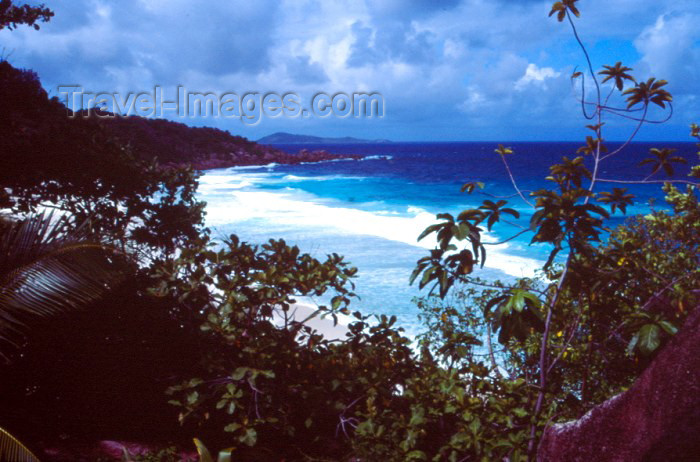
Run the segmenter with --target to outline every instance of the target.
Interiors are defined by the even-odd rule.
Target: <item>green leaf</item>
[[[478,434],[481,427],[481,423],[478,417],[476,417],[470,422],[469,427],[470,431],[475,435],[477,435]]]
[[[244,367],[237,367],[231,375],[231,379],[235,381],[238,381],[244,378],[249,369],[250,368]]]
[[[234,432],[240,428],[241,428],[241,425],[237,423],[232,423],[225,426],[224,429],[225,432]]]
[[[256,430],[252,428],[248,428],[243,436],[239,438],[240,441],[245,444],[252,447],[256,444],[257,440],[257,434]]]
[[[678,329],[671,323],[667,321],[662,321],[658,322],[658,324],[664,331],[670,335],[674,335],[676,334]]]
[[[423,276],[418,287],[422,289],[431,280],[437,276],[433,276],[433,275],[438,268],[436,266],[432,266],[423,273]]]
[[[409,424],[411,426],[418,426],[422,425],[425,421],[425,412],[423,408],[421,407],[415,407],[412,411],[412,415]]]
[[[422,451],[418,450],[414,450],[406,454],[406,461],[408,461],[427,460],[427,455]]]
[[[660,346],[660,340],[659,336],[660,332],[660,327],[655,324],[646,324],[639,330],[638,335],[637,347],[643,355],[648,355],[654,352]]]
[[[198,439],[194,437],[194,442],[197,449],[198,454],[200,462],[213,462],[212,456],[209,451],[203,443]]]
[[[430,234],[440,229],[445,225],[441,224],[435,224],[429,226],[421,233],[417,239],[418,242]]]
[[[76,228],[68,214],[56,216],[52,213],[43,213],[20,220],[0,219],[0,344],[15,345],[24,338],[29,323],[40,317],[48,317],[70,312],[87,305],[103,296],[109,288],[124,280],[126,257],[112,248],[92,239],[88,231],[88,219]],[[0,350],[0,359],[7,359],[3,352],[4,345]]]

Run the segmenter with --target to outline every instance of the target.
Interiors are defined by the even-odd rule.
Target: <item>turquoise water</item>
[[[301,165],[275,165],[209,170],[201,178],[199,197],[207,203],[207,222],[216,236],[238,235],[241,239],[260,244],[271,238],[282,238],[319,258],[333,252],[341,254],[359,269],[356,291],[361,298],[352,304],[364,312],[397,316],[398,322],[411,333],[418,329],[417,310],[411,300],[421,293],[407,282],[417,260],[425,255],[435,242],[428,239],[420,242],[416,240],[422,230],[436,221],[435,214],[442,212],[457,214],[464,208],[478,206],[485,197],[478,194],[468,195],[460,192],[461,184],[470,181],[484,181],[488,193],[500,195],[512,194],[513,190],[500,159],[493,152],[495,143],[404,143],[398,144],[311,146],[312,149],[323,148],[335,153],[364,154],[370,157],[359,161],[338,161]],[[532,275],[549,253],[548,246],[529,246],[530,235],[526,234],[502,246],[488,248],[486,266],[476,274],[489,279]],[[572,156],[579,144],[568,143],[511,143],[517,153],[511,159],[511,167],[522,188],[530,190],[548,186],[544,180],[549,165],[564,155]],[[624,157],[614,158],[603,166],[601,175],[623,179],[641,179],[648,172],[635,166],[648,153],[649,144],[636,144]],[[638,195],[637,203],[628,209],[628,214],[645,213],[649,210],[647,203],[650,198],[663,199],[659,186],[635,186],[629,190]],[[529,223],[530,208],[516,197],[509,205],[521,212],[520,225]],[[519,228],[505,225],[488,234],[488,238],[501,240],[517,232]],[[674,145],[679,153],[692,160],[697,150],[692,143]],[[624,218],[619,214],[612,223],[621,223]]]

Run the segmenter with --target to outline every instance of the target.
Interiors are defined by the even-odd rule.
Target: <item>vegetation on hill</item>
[[[121,150],[142,161],[151,162],[155,160],[163,167],[190,165],[197,170],[245,165],[262,165],[270,163],[290,164],[348,158],[358,159],[362,156],[336,155],[323,151],[302,151],[292,154],[268,146],[264,146],[215,128],[203,127],[190,127],[184,124],[160,119],[152,119],[135,116],[108,116],[95,110],[77,112],[76,117],[68,118],[69,110],[56,98],[49,99],[34,71],[15,69],[8,61],[0,61],[0,96],[6,109],[1,116],[3,124],[0,133],[3,137],[0,145],[8,168],[4,172],[6,176],[26,176],[28,171],[36,170],[37,175],[61,176],[63,167],[56,159],[83,158],[88,172],[105,168],[106,164],[113,161],[113,156],[105,156],[87,142],[88,134],[98,133],[102,140],[119,146]]]
[[[491,200],[455,216],[444,214],[423,235],[437,234],[438,246],[419,262],[413,278],[423,287],[435,286],[438,295],[419,300],[426,329],[414,349],[392,319],[351,312],[355,269],[336,253],[319,260],[278,239],[256,246],[230,236],[222,242],[213,242],[202,222],[204,205],[196,200],[197,173],[180,165],[188,151],[252,146],[213,129],[186,129],[168,122],[133,119],[69,118],[63,105],[46,97],[34,73],[16,70],[4,61],[0,66],[0,136],[2,208],[18,216],[45,207],[57,208],[71,216],[68,226],[86,222],[99,241],[134,258],[127,262],[120,285],[81,311],[37,322],[0,372],[0,424],[25,441],[31,449],[105,439],[187,444],[196,435],[211,448],[233,447],[237,459],[249,461],[382,460],[392,461],[533,460],[544,428],[552,422],[578,417],[593,405],[626,388],[682,324],[689,308],[698,304],[700,223],[697,188],[700,166],[693,166],[684,191],[668,182],[663,186],[673,210],[635,218],[613,231],[605,227],[609,214],[624,211],[633,198],[621,187],[600,193],[593,185],[616,180],[599,176],[598,166],[608,156],[625,154],[604,152],[602,117],[610,107],[599,98],[586,105],[592,133],[575,157],[550,167],[552,187],[525,196],[514,181],[517,195],[535,209],[531,226],[518,231],[551,245],[552,255],[539,279],[521,279],[509,284],[475,279],[472,274],[488,255],[480,238],[484,228],[506,225],[503,215],[517,215],[504,200]],[[622,64],[607,67],[599,74],[613,81],[609,91],[618,95],[643,125],[651,104],[665,108],[671,101],[662,81],[635,82]],[[317,315],[353,317],[346,339],[330,341],[287,315],[299,295],[331,295]],[[675,159],[666,149],[651,150],[653,175],[664,173]],[[551,13],[574,26],[575,0],[556,2]],[[195,134],[182,151],[167,151],[187,134]],[[513,151],[501,146],[493,160],[506,159]],[[475,193],[480,185],[470,184],[464,190]],[[693,125],[692,136],[700,139],[700,131]],[[156,158],[173,164],[163,169]]]
[[[302,150],[296,153],[288,153],[282,150],[260,144],[215,128],[205,127],[189,127],[183,124],[162,119],[149,119],[137,116],[100,118],[99,122],[106,130],[122,142],[129,145],[136,156],[145,159],[157,158],[161,165],[191,165],[198,170],[247,165],[259,165],[271,163],[294,164],[305,162],[318,162],[337,159],[357,159],[361,157],[356,155],[335,155],[323,150]]]

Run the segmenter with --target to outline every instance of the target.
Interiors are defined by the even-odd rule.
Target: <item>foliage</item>
[[[124,259],[102,243],[89,240],[87,223],[72,229],[71,219],[66,215],[56,216],[50,213],[36,215],[17,221],[3,219],[0,223],[0,358],[8,360],[7,347],[20,345],[27,327],[26,322],[34,317],[48,317],[87,305],[99,298],[123,278]]]
[[[54,16],[53,12],[42,4],[37,6],[23,5],[19,6],[13,4],[11,0],[0,0],[0,30],[7,28],[12,30],[23,24],[31,26],[36,30],[41,29],[37,21],[47,22]]]
[[[155,259],[164,252],[168,254],[202,233],[203,204],[193,197],[197,186],[195,171],[187,168],[163,169],[155,162],[138,159],[93,120],[67,117],[66,108],[56,99],[49,99],[33,72],[15,69],[8,62],[0,62],[0,97],[11,110],[0,111],[0,150],[3,154],[4,167],[0,173],[0,204],[20,213],[34,212],[41,206],[58,208],[71,214],[79,222],[90,219],[91,229],[124,251],[129,247],[142,258]]]
[[[156,159],[161,165],[174,166],[190,165],[199,170],[245,165],[258,165],[270,163],[291,164],[352,158],[357,156],[332,154],[322,150],[302,150],[297,153],[288,153],[270,146],[261,145],[240,136],[235,136],[225,131],[210,127],[190,127],[184,124],[161,119],[153,119],[136,116],[117,117],[112,114],[96,110],[89,110],[78,113],[82,117],[88,117],[97,123],[108,133],[121,143],[129,146],[132,152],[137,158],[149,161]]]
[[[4,429],[0,427],[0,460],[10,460],[18,462],[38,462],[39,460],[32,452],[19,441]]]
[[[154,452],[150,452],[142,455],[132,455],[125,447],[123,450],[122,462],[169,462],[173,461],[188,462],[192,459],[188,458],[183,458],[175,446],[171,446]],[[207,460],[200,455],[200,462],[206,462]]]
[[[673,155],[673,148],[652,149],[641,165],[651,164],[652,172],[641,180],[625,181],[601,177],[601,164],[610,157],[621,155],[645,122],[664,122],[649,118],[650,104],[671,112],[672,96],[663,88],[668,82],[652,78],[638,82],[621,61],[598,72],[605,78],[599,82],[571,17],[580,15],[575,0],[555,2],[550,13],[560,21],[567,19],[585,55],[596,96],[592,102],[585,99],[584,73],[576,72],[571,79],[581,79],[583,116],[595,122],[587,126],[593,133],[573,158],[563,157],[561,162],[550,167],[551,187],[523,194],[509,169],[507,158],[514,151],[501,145],[494,151],[504,162],[518,197],[533,210],[530,227],[521,227],[512,237],[530,233],[532,243],[550,244],[551,250],[539,281],[519,280],[509,284],[485,283],[471,276],[479,260],[483,266],[486,257],[483,228],[518,226],[496,212],[507,212],[507,200],[484,200],[480,207],[462,211],[457,218],[445,213],[437,215],[440,222],[425,229],[419,239],[435,234],[438,246],[418,262],[410,281],[419,280],[421,289],[432,282],[444,299],[452,288],[466,284],[489,289],[478,294],[469,291],[464,308],[469,325],[459,326],[452,321],[451,310],[441,311],[440,330],[452,335],[440,341],[432,335],[433,347],[442,352],[455,338],[479,338],[475,326],[497,331],[502,350],[496,353],[489,340],[490,371],[479,383],[493,383],[506,370],[510,381],[523,381],[538,392],[530,394],[522,405],[529,417],[529,436],[517,439],[519,451],[534,461],[539,433],[552,420],[576,418],[593,405],[627,388],[657,351],[680,328],[688,308],[698,303],[697,287],[700,283],[697,182],[671,178],[663,186],[674,213],[655,211],[645,217],[636,217],[612,232],[606,224],[612,213],[625,212],[635,197],[625,188],[600,189],[602,184],[658,182],[650,178],[660,173],[675,175],[673,164],[686,163],[684,158]],[[627,142],[609,153],[602,137],[606,115],[627,117],[638,122]],[[610,81],[609,94],[603,98],[601,84]],[[617,108],[612,102],[616,93],[625,105]],[[687,184],[685,192],[679,191],[673,183]],[[699,137],[697,126],[693,125],[691,135]],[[698,165],[688,175],[697,177]],[[463,188],[473,193],[474,185]],[[481,442],[487,447],[493,439]]]
[[[668,183],[664,188],[674,212],[655,211],[610,231],[609,215],[626,211],[635,198],[622,186],[603,191],[600,186],[621,183],[601,176],[600,164],[629,144],[608,152],[603,137],[603,115],[622,114],[639,122],[630,139],[655,111],[672,110],[664,80],[637,81],[621,62],[595,73],[587,62],[596,89],[594,101],[580,100],[591,133],[577,153],[550,167],[549,187],[525,196],[507,165],[513,150],[500,144],[496,150],[512,180],[518,197],[533,210],[531,222],[514,235],[529,233],[533,242],[548,244],[552,250],[539,278],[505,282],[480,280],[472,275],[486,261],[488,243],[483,240],[484,228],[519,226],[520,215],[507,199],[493,198],[456,215],[445,213],[418,238],[436,237],[437,246],[419,262],[410,279],[438,294],[419,301],[427,331],[413,346],[391,319],[350,312],[355,269],[334,253],[321,261],[278,239],[256,246],[232,237],[215,244],[202,224],[204,205],[196,200],[197,175],[189,168],[165,168],[154,160],[151,129],[163,134],[183,130],[167,123],[141,126],[135,119],[111,119],[67,117],[65,107],[42,90],[35,74],[0,63],[0,98],[16,111],[0,111],[0,149],[7,163],[0,175],[1,200],[17,214],[51,206],[71,213],[78,223],[90,216],[90,229],[103,241],[138,259],[125,273],[125,282],[89,311],[34,327],[18,361],[0,374],[0,419],[50,436],[115,437],[201,437],[214,447],[230,447],[240,460],[511,460],[533,460],[541,433],[549,422],[577,417],[594,404],[625,388],[680,326],[688,309],[698,301],[699,216],[696,183],[691,179],[685,192]],[[324,300],[316,315],[335,320],[340,313],[352,317],[344,339],[327,339],[292,314],[300,297]],[[671,172],[676,160],[669,149],[653,150],[652,175]],[[580,16],[574,0],[556,1],[550,14],[569,21],[578,40],[573,16]],[[121,123],[123,132],[136,131],[130,148],[114,135]],[[466,193],[487,193],[482,182],[464,184]],[[196,132],[225,145],[230,140],[220,133]],[[174,151],[169,159],[178,164],[186,154]],[[601,83],[610,86],[608,97],[601,96]],[[700,177],[700,166],[692,166],[691,178]],[[700,129],[693,125],[692,136],[700,137]]]
[[[492,374],[488,363],[490,356],[481,346],[483,337],[490,346],[489,328],[481,316],[465,308],[471,303],[481,303],[482,309],[484,300],[474,289],[466,289],[442,301],[438,296],[417,300],[427,330],[419,339],[418,367],[408,379],[402,393],[398,394],[388,403],[375,402],[361,415],[363,419],[356,429],[353,445],[356,454],[363,460],[386,460],[393,461],[416,460],[500,460],[507,458],[514,461],[525,460],[523,449],[527,442],[529,417],[525,407],[533,393],[524,380],[505,380],[498,374]]]
[[[25,302],[29,294],[45,295],[50,288],[61,294],[65,309],[77,301],[91,302],[85,313],[73,312],[70,320],[63,316],[53,317],[50,323],[34,318],[13,357],[14,363],[3,368],[0,378],[1,423],[53,439],[64,433],[89,437],[100,428],[133,437],[149,428],[176,435],[177,427],[162,423],[171,413],[161,395],[174,371],[186,372],[199,353],[198,341],[185,317],[178,319],[177,304],[168,304],[147,294],[150,268],[155,262],[173,258],[175,252],[208,233],[202,226],[204,204],[196,200],[197,175],[191,168],[161,168],[157,163],[138,159],[92,120],[67,117],[66,108],[55,99],[49,99],[33,72],[15,69],[8,62],[0,62],[0,96],[5,103],[0,112],[0,151],[4,160],[0,176],[0,203],[12,215],[21,217],[43,209],[57,209],[55,216],[68,216],[56,230],[55,237],[69,237],[69,244],[63,252],[58,239],[30,239],[22,248],[3,240],[17,256],[23,248],[29,258],[23,271],[33,271],[31,264],[57,279],[30,279],[32,292],[20,292]],[[108,297],[96,301],[92,295],[105,288],[88,284],[89,291],[77,291],[80,265],[91,270],[86,282],[95,281],[104,271],[97,258],[92,264],[88,254],[99,254],[96,245],[80,247],[80,235],[114,249],[108,259],[129,256],[130,264],[123,268],[122,285]],[[116,396],[129,396],[138,388],[139,394],[117,404],[103,395],[111,391]],[[109,414],[115,421],[100,422]],[[141,417],[134,423],[133,414]],[[20,343],[16,335],[10,340]]]
[[[194,442],[196,446],[200,462],[215,462],[210,452],[207,448],[199,439],[195,438]],[[230,449],[224,449],[218,453],[217,462],[229,462],[233,451]]]
[[[408,341],[392,327],[395,320],[382,317],[376,325],[369,327],[366,318],[354,312],[357,322],[350,324],[348,338],[341,342],[331,342],[291,315],[296,296],[320,296],[328,290],[335,292],[329,306],[321,305],[319,314],[335,317],[337,312],[345,312],[352,296],[350,278],[356,273],[338,255],[329,255],[326,261],[321,262],[280,241],[271,241],[261,247],[241,243],[233,235],[222,249],[186,252],[176,261],[157,270],[155,286],[161,295],[176,294],[192,310],[201,314],[203,331],[212,346],[203,359],[201,374],[170,388],[174,404],[181,407],[181,421],[200,424],[205,429],[229,432],[238,452],[254,445],[260,451],[298,459],[305,453],[341,457],[349,450],[339,434],[351,434],[357,422],[355,415],[370,393],[388,400],[413,367]],[[214,432],[207,441],[225,441],[220,433]]]

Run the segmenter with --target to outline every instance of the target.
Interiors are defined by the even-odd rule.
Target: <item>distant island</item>
[[[350,137],[344,137],[332,138],[307,135],[292,134],[284,132],[276,132],[276,133],[260,138],[257,142],[261,144],[347,144],[357,144],[380,143],[390,143],[390,140],[380,139],[369,140]]]

